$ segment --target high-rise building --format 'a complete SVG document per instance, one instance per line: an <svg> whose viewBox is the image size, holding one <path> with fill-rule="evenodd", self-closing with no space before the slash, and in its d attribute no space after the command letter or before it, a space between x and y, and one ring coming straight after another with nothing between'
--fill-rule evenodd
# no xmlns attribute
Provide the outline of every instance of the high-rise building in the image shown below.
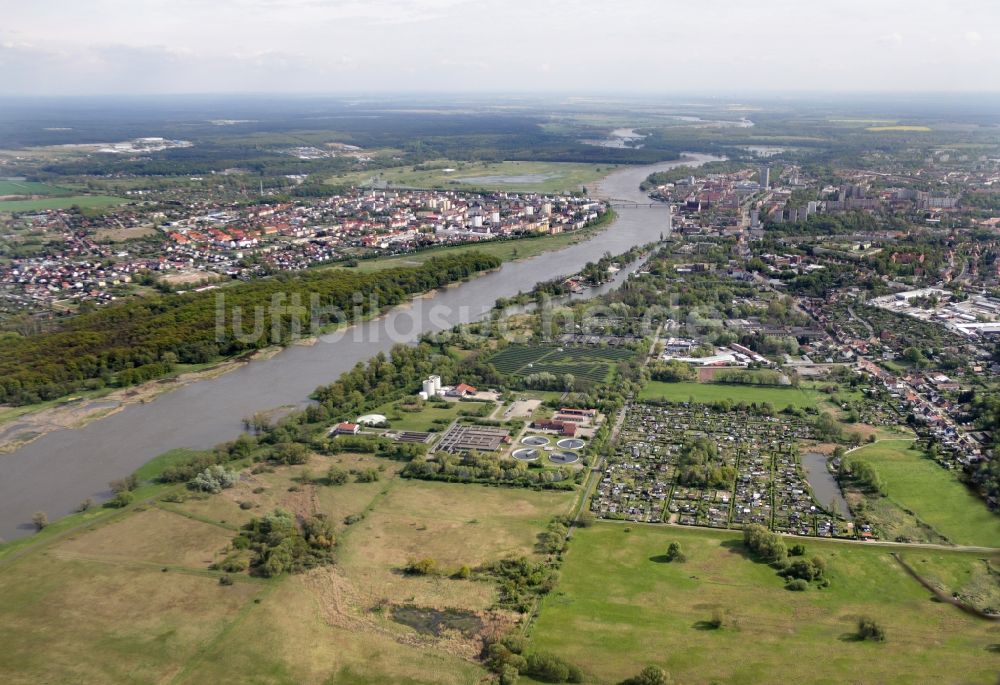
<svg viewBox="0 0 1000 685"><path fill-rule="evenodd" d="M769 174L769 167L765 165L761 165L759 169L759 184L762 189L767 189L770 187Z"/></svg>

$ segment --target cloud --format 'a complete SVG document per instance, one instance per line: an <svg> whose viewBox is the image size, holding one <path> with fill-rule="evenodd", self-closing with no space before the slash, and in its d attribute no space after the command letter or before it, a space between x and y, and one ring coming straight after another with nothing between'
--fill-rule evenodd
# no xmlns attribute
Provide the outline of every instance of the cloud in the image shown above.
<svg viewBox="0 0 1000 685"><path fill-rule="evenodd" d="M5 7L0 29L0 90L5 94L174 92L411 91L416 90L632 92L674 90L734 92L805 90L920 90L935 82L954 89L999 90L1000 52L983 49L992 39L975 29L1000 24L1000 5L972 0L950 0L947 12L924 0L842 0L836 5L783 0L700 0L633 0L615 5L604 0L168 0L35 0Z"/></svg>
<svg viewBox="0 0 1000 685"><path fill-rule="evenodd" d="M895 46L901 46L904 42L903 36L898 32L891 32L893 33L886 34L879 37L879 42L880 42L886 45Z"/></svg>

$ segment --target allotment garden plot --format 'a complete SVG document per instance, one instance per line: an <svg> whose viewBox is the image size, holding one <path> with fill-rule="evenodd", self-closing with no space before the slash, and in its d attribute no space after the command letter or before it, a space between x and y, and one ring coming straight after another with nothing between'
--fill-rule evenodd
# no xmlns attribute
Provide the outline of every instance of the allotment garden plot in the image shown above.
<svg viewBox="0 0 1000 685"><path fill-rule="evenodd" d="M500 373L512 376L527 376L539 373L549 373L559 376L571 373L575 378L594 383L606 382L610 377L614 367L620 362L630 359L634 354L631 350L615 348L528 346L517 345L506 348L495 355L489 360Z"/></svg>
<svg viewBox="0 0 1000 685"><path fill-rule="evenodd" d="M806 535L849 535L850 525L827 514L822 504L814 501L800 468L797 441L811 439L811 427L805 420L791 415L770 416L746 410L719 411L707 405L658 405L638 403L629 405L615 452L608 460L592 505L593 512L605 518L652 522L667 522L723 528L739 528L746 523L760 523L776 530Z"/></svg>

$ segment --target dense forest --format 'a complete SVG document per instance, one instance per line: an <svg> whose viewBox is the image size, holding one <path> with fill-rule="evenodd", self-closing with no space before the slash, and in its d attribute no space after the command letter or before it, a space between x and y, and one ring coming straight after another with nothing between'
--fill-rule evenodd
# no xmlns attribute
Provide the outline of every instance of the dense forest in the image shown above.
<svg viewBox="0 0 1000 685"><path fill-rule="evenodd" d="M126 386L164 376L178 363L201 363L291 341L296 336L317 332L315 328L345 320L344 311L350 316L375 314L380 308L401 302L411 295L438 287L481 271L499 266L499 259L479 253L434 257L419 267L390 269L370 274L341 269L314 270L232 285L221 290L146 298L108 307L70 320L56 331L27 336L6 334L0 346L0 403L27 404L56 398L83 389L95 389L108 385ZM357 302L356 292L365 296Z"/></svg>

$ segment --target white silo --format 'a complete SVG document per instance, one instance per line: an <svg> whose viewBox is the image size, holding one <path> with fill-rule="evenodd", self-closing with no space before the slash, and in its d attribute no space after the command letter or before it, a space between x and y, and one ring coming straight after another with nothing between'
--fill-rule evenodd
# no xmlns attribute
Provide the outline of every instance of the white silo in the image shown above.
<svg viewBox="0 0 1000 685"><path fill-rule="evenodd" d="M442 384L441 379L439 375L431 375L428 379L433 385L433 394L439 394L442 388Z"/></svg>
<svg viewBox="0 0 1000 685"><path fill-rule="evenodd" d="M432 376L431 378L424 380L422 386L422 391L427 397L431 397L436 395L436 391L435 384Z"/></svg>

